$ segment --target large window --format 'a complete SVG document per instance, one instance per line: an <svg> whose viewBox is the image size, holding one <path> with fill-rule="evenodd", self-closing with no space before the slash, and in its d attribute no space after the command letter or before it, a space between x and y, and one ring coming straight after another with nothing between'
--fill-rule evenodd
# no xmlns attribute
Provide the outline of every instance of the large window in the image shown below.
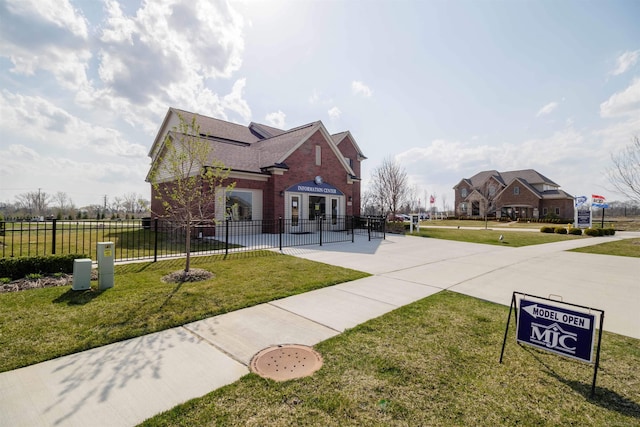
<svg viewBox="0 0 640 427"><path fill-rule="evenodd" d="M232 191L227 194L226 211L229 218L233 221L248 221L252 220L253 193L247 191Z"/></svg>

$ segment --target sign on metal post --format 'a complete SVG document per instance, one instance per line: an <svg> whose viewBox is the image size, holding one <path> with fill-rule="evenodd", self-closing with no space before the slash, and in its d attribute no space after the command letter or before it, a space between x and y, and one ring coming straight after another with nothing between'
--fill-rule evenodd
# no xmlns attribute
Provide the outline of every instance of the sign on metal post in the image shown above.
<svg viewBox="0 0 640 427"><path fill-rule="evenodd" d="M518 311L517 330L517 342L527 344L551 352L590 363L593 363L593 348L595 336L595 316L567 309L563 307L526 300L522 300Z"/></svg>
<svg viewBox="0 0 640 427"><path fill-rule="evenodd" d="M513 292L511 303L504 336L500 358L500 364L503 359L512 312L516 312L516 341L520 344L525 344L546 351L588 363L594 364L594 371L591 392L594 396L598 368L604 316L604 311L602 310L525 294L520 292ZM594 345L596 341L596 326L597 316L599 320L597 347L594 361Z"/></svg>

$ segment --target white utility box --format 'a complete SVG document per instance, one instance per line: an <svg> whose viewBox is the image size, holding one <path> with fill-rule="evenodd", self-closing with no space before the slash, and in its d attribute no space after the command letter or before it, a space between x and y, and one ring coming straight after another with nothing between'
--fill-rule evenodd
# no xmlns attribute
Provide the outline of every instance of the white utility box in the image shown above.
<svg viewBox="0 0 640 427"><path fill-rule="evenodd" d="M92 260L88 258L82 259L74 259L73 269L73 273L72 290L86 290L90 289L91 273L92 264Z"/></svg>
<svg viewBox="0 0 640 427"><path fill-rule="evenodd" d="M97 242L97 249L98 273L98 289L103 290L111 288L114 286L114 258L115 246L113 242Z"/></svg>
<svg viewBox="0 0 640 427"><path fill-rule="evenodd" d="M410 231L411 233L420 231L420 218L419 214L415 213L414 213L410 215L411 219L410 224Z"/></svg>

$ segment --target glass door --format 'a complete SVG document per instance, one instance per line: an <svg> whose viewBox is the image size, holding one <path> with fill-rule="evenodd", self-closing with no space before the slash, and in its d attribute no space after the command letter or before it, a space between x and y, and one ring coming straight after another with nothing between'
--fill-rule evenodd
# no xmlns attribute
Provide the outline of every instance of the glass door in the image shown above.
<svg viewBox="0 0 640 427"><path fill-rule="evenodd" d="M309 195L309 219L314 220L318 217L324 217L326 212L326 200L324 196L315 196Z"/></svg>
<svg viewBox="0 0 640 427"><path fill-rule="evenodd" d="M299 232L301 229L301 195L290 195L289 198L289 226L289 232L292 233Z"/></svg>

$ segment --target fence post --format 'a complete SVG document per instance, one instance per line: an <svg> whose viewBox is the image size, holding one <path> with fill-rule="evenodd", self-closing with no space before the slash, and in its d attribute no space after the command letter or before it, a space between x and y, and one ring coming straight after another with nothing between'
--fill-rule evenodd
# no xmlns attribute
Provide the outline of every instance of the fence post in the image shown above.
<svg viewBox="0 0 640 427"><path fill-rule="evenodd" d="M324 218L323 216L319 216L319 232L320 230L319 237L319 245L322 246L323 244L323 238L322 240L323 234L323 226Z"/></svg>
<svg viewBox="0 0 640 427"><path fill-rule="evenodd" d="M367 218L367 226L368 236L368 240L371 241L371 218L369 215Z"/></svg>
<svg viewBox="0 0 640 427"><path fill-rule="evenodd" d="M229 240L229 220L228 216L225 220L225 258L228 254Z"/></svg>
<svg viewBox="0 0 640 427"><path fill-rule="evenodd" d="M278 224L279 244L279 248L280 252L282 252L282 248L283 232L283 220L281 216L280 216L278 220Z"/></svg>
<svg viewBox="0 0 640 427"><path fill-rule="evenodd" d="M382 215L380 219L382 226L383 236L383 240L386 240L386 221Z"/></svg>
<svg viewBox="0 0 640 427"><path fill-rule="evenodd" d="M56 254L56 235L57 223L57 219L53 219L52 222L52 248L51 252L53 256L54 255Z"/></svg>
<svg viewBox="0 0 640 427"><path fill-rule="evenodd" d="M352 216L351 219L351 229L352 243L354 243L355 239L355 216Z"/></svg>
<svg viewBox="0 0 640 427"><path fill-rule="evenodd" d="M158 219L157 216L154 220L154 261L152 262L157 262L158 242Z"/></svg>

